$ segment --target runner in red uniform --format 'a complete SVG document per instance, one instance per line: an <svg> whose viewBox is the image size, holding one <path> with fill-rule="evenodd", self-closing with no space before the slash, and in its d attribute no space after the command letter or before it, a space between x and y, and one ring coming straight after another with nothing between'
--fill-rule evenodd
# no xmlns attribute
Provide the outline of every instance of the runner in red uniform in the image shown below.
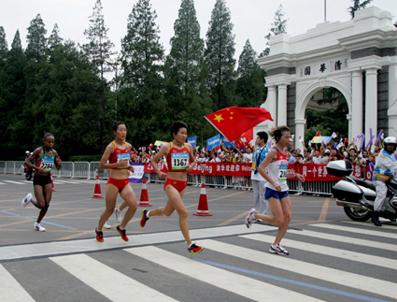
<svg viewBox="0 0 397 302"><path fill-rule="evenodd" d="M132 146L126 142L127 130L126 126L124 122L116 122L112 128L116 139L107 146L100 161L100 169L108 169L109 173L108 184L106 192L106 208L99 219L98 226L96 229L96 239L99 243L104 241L102 229L105 223L114 212L117 196L118 193L128 205L128 209L121 223L116 228L123 240L128 242L128 237L126 233L125 227L135 214L137 207L136 197L128 182L129 171L133 171L133 167L129 165L130 155Z"/></svg>
<svg viewBox="0 0 397 302"><path fill-rule="evenodd" d="M33 185L34 187L34 194L36 198L36 202L33 198L31 193L27 194L22 201L22 205L25 207L30 203L31 203L40 210L38 217L34 225L34 229L43 233L46 229L41 224L41 222L48 210L52 198L51 177L51 172L53 168L61 169L61 160L57 152L53 147L55 142L54 135L50 133L45 133L43 139L44 146L37 148L30 156L25 159L25 165L34 171Z"/></svg>
<svg viewBox="0 0 397 302"><path fill-rule="evenodd" d="M187 137L187 125L183 122L175 122L170 129L173 136L173 142L164 144L156 155L152 158L152 166L160 178L165 178L164 189L168 198L168 201L165 207L156 209L143 211L140 224L143 228L151 216L170 216L176 210L179 216L179 226L185 240L190 253L199 253L204 249L191 241L189 233L188 218L188 212L183 201L183 197L187 183L187 173L191 168L194 161L193 148L190 144L186 143ZM167 174L159 170L157 164L165 155L168 169Z"/></svg>

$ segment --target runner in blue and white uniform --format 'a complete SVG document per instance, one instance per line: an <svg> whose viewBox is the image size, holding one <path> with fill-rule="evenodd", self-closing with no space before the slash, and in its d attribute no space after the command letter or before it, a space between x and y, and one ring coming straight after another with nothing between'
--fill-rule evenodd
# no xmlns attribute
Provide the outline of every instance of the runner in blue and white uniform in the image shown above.
<svg viewBox="0 0 397 302"><path fill-rule="evenodd" d="M288 170L288 163L286 151L287 146L292 142L291 135L289 128L284 125L273 130L271 134L276 143L275 145L268 153L265 160L259 166L258 171L266 181L265 190L265 199L268 200L272 215L266 215L259 213L254 209L251 209L245 219L246 226L249 227L254 221L259 220L265 223L275 225L279 228L274 241L270 246L269 252L274 254L283 255L289 255L288 251L279 244L285 235L291 219L291 203L288 192L287 176L294 177L303 182L305 178L300 174L295 173L293 170Z"/></svg>

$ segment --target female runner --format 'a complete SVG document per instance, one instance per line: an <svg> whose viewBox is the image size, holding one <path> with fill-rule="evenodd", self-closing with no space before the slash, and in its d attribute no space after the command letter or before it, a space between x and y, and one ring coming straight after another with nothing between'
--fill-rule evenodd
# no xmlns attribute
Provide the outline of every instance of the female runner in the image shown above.
<svg viewBox="0 0 397 302"><path fill-rule="evenodd" d="M169 143L165 143L153 158L152 163L153 168L160 178L165 178L164 189L168 198L168 201L165 207L156 209L143 211L140 224L143 228L151 216L170 216L176 210L179 216L179 227L186 242L189 253L199 253L204 249L191 241L189 233L188 220L188 212L184 204L183 197L187 184L187 173L191 168L194 161L193 148L190 144L186 143L187 137L187 125L183 122L178 121L173 124L171 128L171 132L173 136L173 141ZM165 155L168 169L167 173L161 172L157 165Z"/></svg>
<svg viewBox="0 0 397 302"><path fill-rule="evenodd" d="M124 122L116 122L112 128L115 138L106 148L100 162L100 169L109 169L109 177L107 182L106 199L106 208L100 218L96 230L96 239L99 243L104 241L103 232L102 230L105 223L114 212L117 197L118 193L128 205L128 209L121 222L116 228L121 237L124 241L128 241L128 237L126 233L125 227L135 214L137 208L136 197L128 181L129 171L133 171L133 167L129 165L130 155L132 146L126 141L127 129Z"/></svg>

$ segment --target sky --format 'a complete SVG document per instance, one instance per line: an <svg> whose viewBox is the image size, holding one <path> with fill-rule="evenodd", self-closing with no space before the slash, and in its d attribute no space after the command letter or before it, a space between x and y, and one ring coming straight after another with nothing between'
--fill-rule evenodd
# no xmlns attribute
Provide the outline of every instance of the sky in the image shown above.
<svg viewBox="0 0 397 302"><path fill-rule="evenodd" d="M264 36L268 33L276 11L281 3L287 22L287 33L292 36L304 33L318 24L324 22L324 0L224 0L231 13L231 20L234 26L233 31L235 37L236 58L237 60L248 38L256 53L260 53L265 47L265 40ZM69 39L81 44L86 43L84 31L89 26L88 20L93 10L95 0L0 0L0 26L4 27L8 44L10 46L16 30L19 29L23 46L26 47L26 32L31 20L40 13L49 35L55 23L57 23L60 31L60 36L65 39ZM126 33L128 16L137 0L102 0L105 23L109 30L108 34L115 46L116 51L120 51L120 41ZM160 41L168 54L170 47L170 40L174 33L173 25L177 17L181 0L151 0L152 7L157 13L157 24L160 30ZM348 9L352 2L351 0L327 0L327 21L331 22L351 20ZM212 11L216 0L194 0L198 20L201 27L201 37L205 40ZM392 13L396 22L397 19L397 0L374 0L371 4Z"/></svg>

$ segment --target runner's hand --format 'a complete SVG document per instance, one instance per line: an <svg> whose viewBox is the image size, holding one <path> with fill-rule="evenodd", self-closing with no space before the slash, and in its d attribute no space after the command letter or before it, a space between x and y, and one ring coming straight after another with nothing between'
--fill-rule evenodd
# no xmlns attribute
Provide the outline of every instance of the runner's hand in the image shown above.
<svg viewBox="0 0 397 302"><path fill-rule="evenodd" d="M274 186L277 191L281 192L281 186L278 184Z"/></svg>
<svg viewBox="0 0 397 302"><path fill-rule="evenodd" d="M299 181L304 182L305 181L305 177L301 174L296 174L296 177Z"/></svg>
<svg viewBox="0 0 397 302"><path fill-rule="evenodd" d="M167 175L168 174L160 171L161 172L157 173L160 179L162 179L166 178Z"/></svg>

